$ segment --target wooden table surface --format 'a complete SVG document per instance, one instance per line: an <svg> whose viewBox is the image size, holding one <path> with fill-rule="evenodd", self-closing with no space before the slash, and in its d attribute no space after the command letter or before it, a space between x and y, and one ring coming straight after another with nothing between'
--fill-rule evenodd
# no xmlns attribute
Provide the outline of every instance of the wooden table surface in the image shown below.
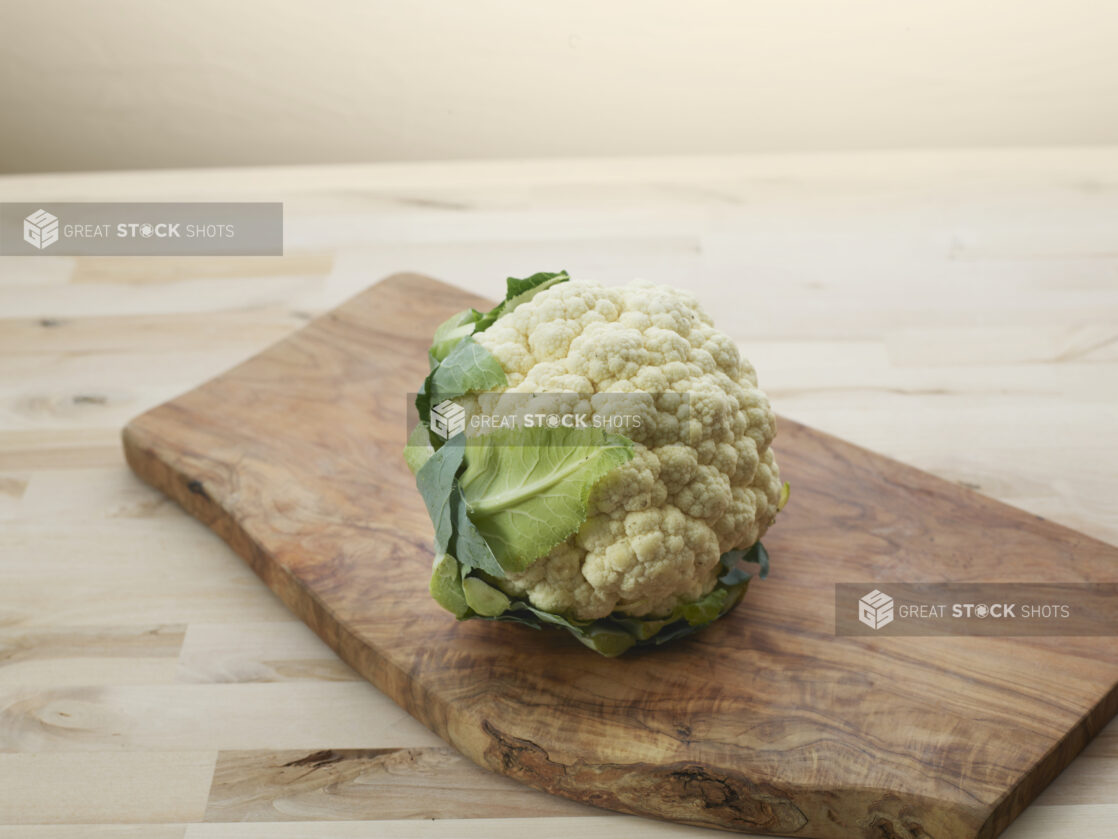
<svg viewBox="0 0 1118 839"><path fill-rule="evenodd" d="M191 839L403 837L709 837L710 832L610 814L547 796L472 766L347 668L213 534L131 475L123 463L118 431L129 418L238 362L386 274L413 269L497 298L505 276L558 269L615 283L637 276L691 289L744 349L779 412L1115 544L1118 536L1118 149L1054 149L606 161L416 164L0 178L0 201L121 200L283 200L287 256L280 258L0 258L0 837ZM1118 817L1118 728L1104 731L1003 836L1018 839L1051 836L1113 837Z"/></svg>

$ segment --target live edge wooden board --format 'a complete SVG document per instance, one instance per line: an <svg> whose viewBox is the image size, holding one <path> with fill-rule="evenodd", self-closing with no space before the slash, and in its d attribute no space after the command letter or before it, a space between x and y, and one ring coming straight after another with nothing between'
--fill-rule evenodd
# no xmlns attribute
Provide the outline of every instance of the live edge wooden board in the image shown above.
<svg viewBox="0 0 1118 839"><path fill-rule="evenodd" d="M352 666L422 722L480 765L556 794L615 810L740 831L812 837L991 837L1002 831L1118 710L1118 638L855 638L834 636L833 583L870 581L1118 581L1117 549L791 421L781 420L776 446L783 475L793 486L792 501L765 540L774 565L770 578L754 584L734 613L690 639L652 651L605 660L562 633L481 621L457 623L427 596L432 528L401 455L406 397L424 376L429 335L451 312L487 302L428 278L403 274L383 281L248 362L133 421L123 432L127 459L135 471L221 535L280 597Z"/></svg>

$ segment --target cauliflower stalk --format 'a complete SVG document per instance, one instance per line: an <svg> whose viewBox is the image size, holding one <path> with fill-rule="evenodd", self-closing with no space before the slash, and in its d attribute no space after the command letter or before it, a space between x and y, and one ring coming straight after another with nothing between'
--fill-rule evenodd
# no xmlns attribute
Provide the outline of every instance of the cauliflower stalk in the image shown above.
<svg viewBox="0 0 1118 839"><path fill-rule="evenodd" d="M459 618L480 617L563 626L589 647L613 656L636 644L661 643L691 632L722 616L742 598L750 576L738 563L755 562L767 573L767 556L759 541L788 497L771 448L776 429L772 410L751 366L690 294L640 281L616 288L570 279L562 272L509 280L507 298L488 314L471 310L454 316L437 329L429 354L431 371L416 401L420 420L405 452L436 528L436 557L430 590L437 600ZM511 426L479 434L460 433L445 441L438 414L449 402L465 408L467 416L492 414L519 397L518 405L530 405ZM541 416L543 412L584 417L584 427L525 426L525 413ZM612 432L611 420L620 415L637 416L620 434Z"/></svg>

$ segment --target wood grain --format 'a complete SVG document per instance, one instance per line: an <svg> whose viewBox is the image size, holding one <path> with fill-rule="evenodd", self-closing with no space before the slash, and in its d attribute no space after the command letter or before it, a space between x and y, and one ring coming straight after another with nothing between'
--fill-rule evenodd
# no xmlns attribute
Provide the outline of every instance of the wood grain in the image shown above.
<svg viewBox="0 0 1118 839"><path fill-rule="evenodd" d="M1111 639L841 639L833 636L831 583L873 580L1113 580L1118 550L795 423L783 422L777 444L783 470L795 487L795 501L767 540L777 570L733 615L685 644L616 661L601 660L562 635L478 622L455 623L426 597L430 526L398 452L404 437L404 395L421 378L427 334L451 312L482 300L418 276L398 276L376 286L260 356L132 422L125 431L125 451L132 468L225 538L273 590L351 665L433 730L477 763L556 794L618 810L737 830L812 836L993 836L1000 832L1118 710L1118 654Z"/></svg>
<svg viewBox="0 0 1118 839"><path fill-rule="evenodd" d="M489 801L499 795L507 817L579 816L583 809L568 801L547 795L477 767L446 746L421 748L355 749L331 749L312 752L235 752L219 754L205 817L208 822L269 822L280 818L293 821L405 819L483 818L491 813Z"/></svg>

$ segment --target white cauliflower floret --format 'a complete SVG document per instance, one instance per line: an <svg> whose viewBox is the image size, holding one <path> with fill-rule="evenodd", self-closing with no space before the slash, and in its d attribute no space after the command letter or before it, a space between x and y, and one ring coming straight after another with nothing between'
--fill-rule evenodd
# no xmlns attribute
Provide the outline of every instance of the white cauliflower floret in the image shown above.
<svg viewBox="0 0 1118 839"><path fill-rule="evenodd" d="M589 395L592 415L639 412L641 426L620 431L634 441L634 457L607 474L591 492L587 519L578 532L524 570L497 581L507 593L528 598L535 607L579 619L597 619L616 611L637 617L665 617L680 603L697 599L715 588L721 553L754 545L775 518L781 493L779 470L770 447L776 430L772 410L751 366L690 295L671 288L640 282L613 288L586 281L570 281L547 288L474 337L505 369L509 393L562 393ZM642 394L621 403L609 394Z"/></svg>

